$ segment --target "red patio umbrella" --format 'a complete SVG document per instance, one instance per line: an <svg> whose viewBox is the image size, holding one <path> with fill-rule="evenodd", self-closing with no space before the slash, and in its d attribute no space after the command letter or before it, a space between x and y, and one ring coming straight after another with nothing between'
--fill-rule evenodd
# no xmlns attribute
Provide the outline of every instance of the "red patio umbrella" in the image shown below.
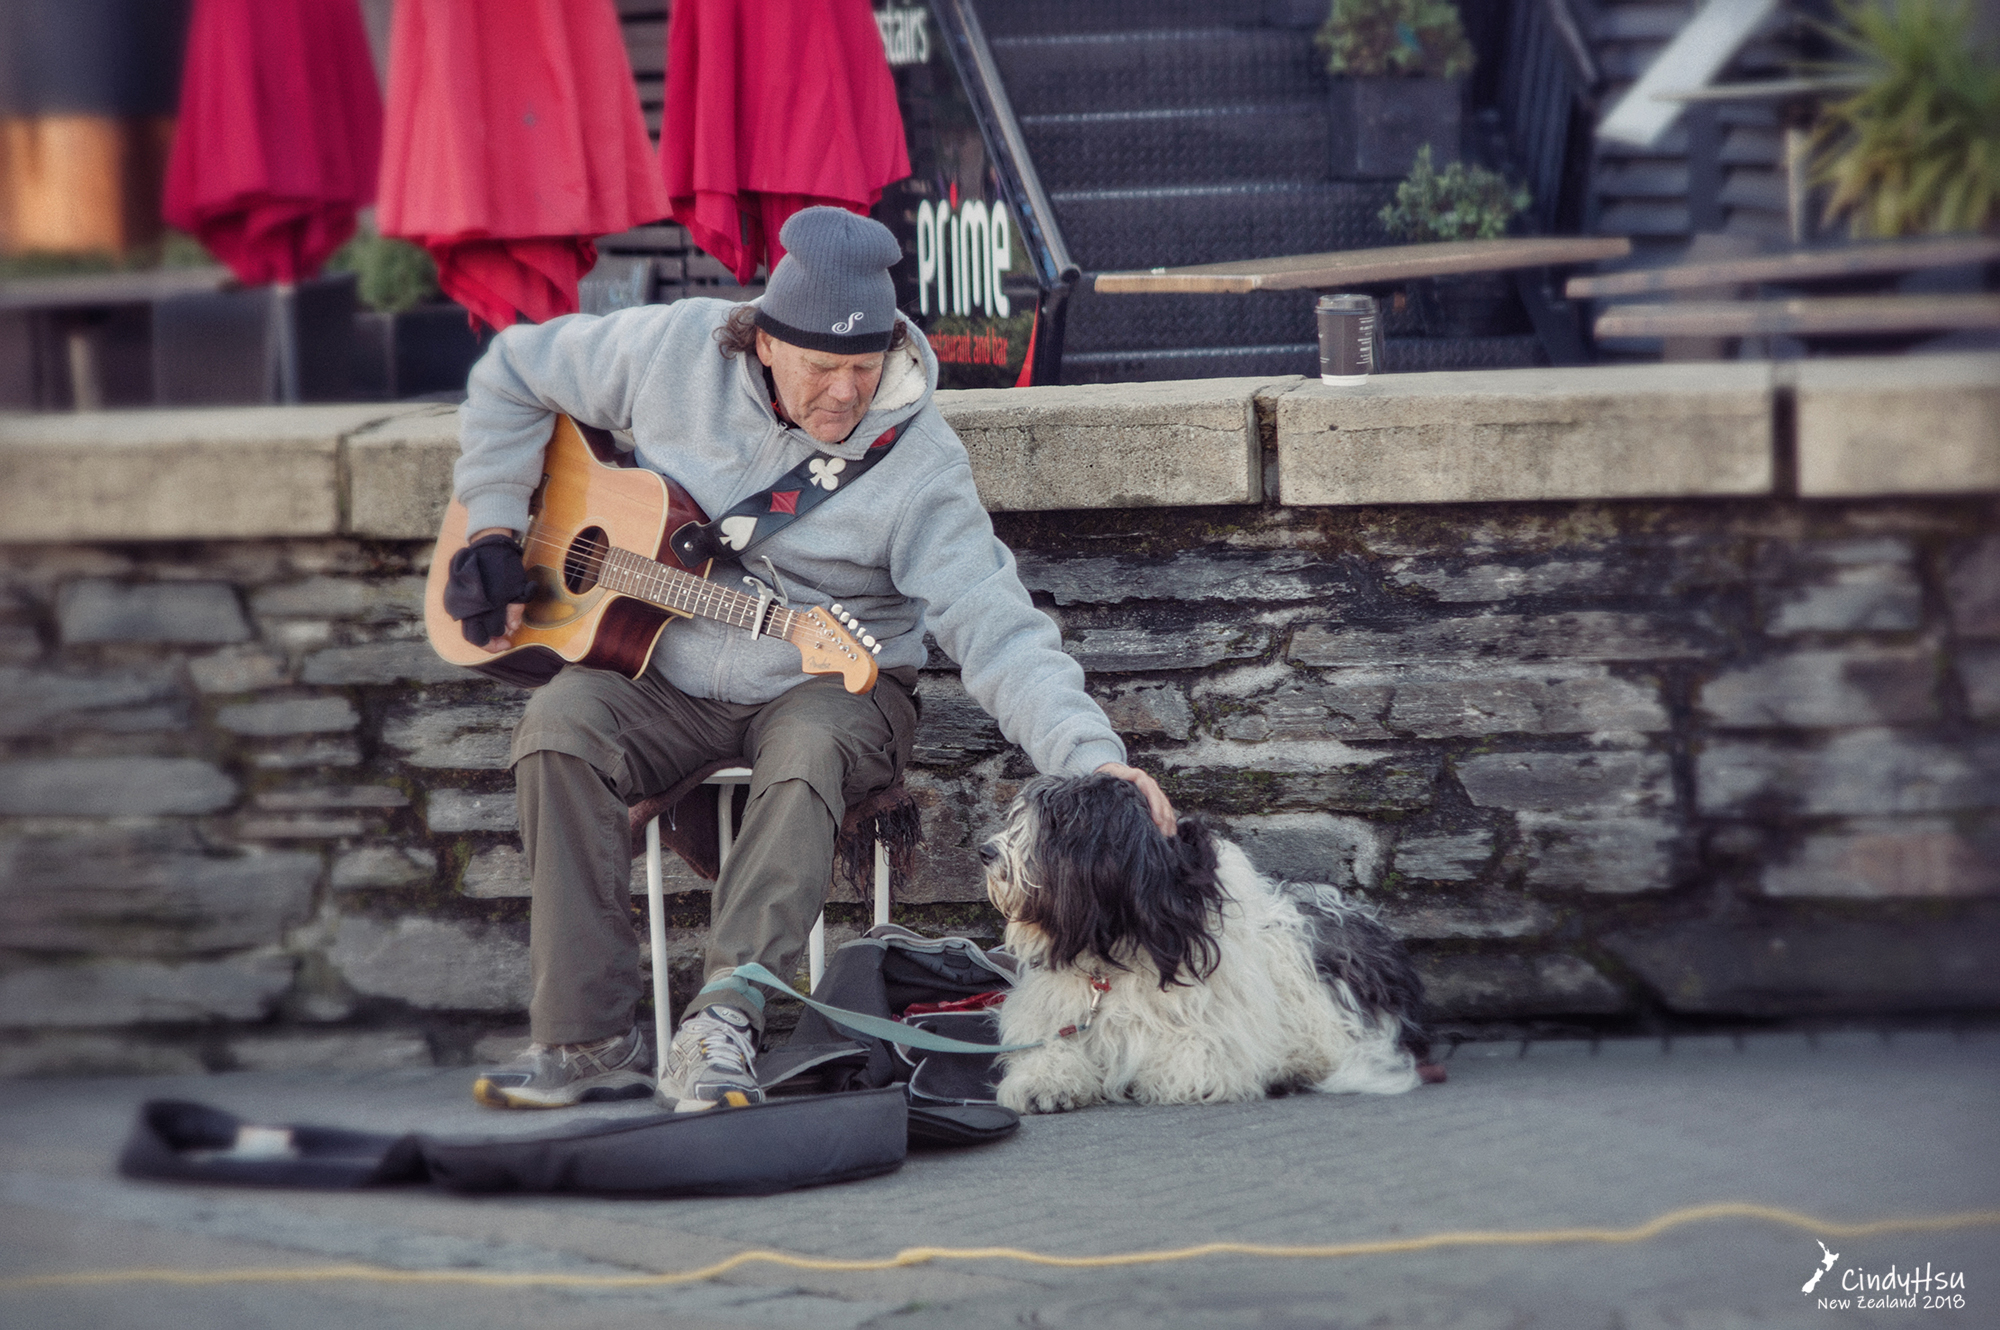
<svg viewBox="0 0 2000 1330"><path fill-rule="evenodd" d="M739 282L748 283L761 261L773 268L783 255L778 229L793 212L820 203L866 214L887 186L911 173L893 79L869 0L676 0L669 16L666 99L661 145L662 168L676 221L687 227L696 243L732 269Z"/></svg>
<svg viewBox="0 0 2000 1330"><path fill-rule="evenodd" d="M194 234L247 284L291 283L313 277L332 253L354 233L357 210L374 198L382 124L381 101L357 0L196 0L184 65L179 122L168 168L163 209L167 222Z"/></svg>
<svg viewBox="0 0 2000 1330"><path fill-rule="evenodd" d="M664 218L669 212L611 0L401 0L394 17L378 221L381 231L423 243L438 264L440 287L480 321L499 329L522 317L537 322L578 310L577 282L595 263L594 237Z"/></svg>

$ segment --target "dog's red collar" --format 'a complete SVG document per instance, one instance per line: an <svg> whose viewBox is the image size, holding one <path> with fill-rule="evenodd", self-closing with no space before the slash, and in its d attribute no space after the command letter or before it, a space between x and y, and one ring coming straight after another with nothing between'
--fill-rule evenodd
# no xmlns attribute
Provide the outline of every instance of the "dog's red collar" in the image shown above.
<svg viewBox="0 0 2000 1330"><path fill-rule="evenodd" d="M1109 980L1103 976L1094 972L1088 978L1092 993L1086 1016L1080 1024L1063 1027L1057 1031L1058 1037L1070 1037L1089 1028L1105 995L1110 991L1111 985Z"/></svg>

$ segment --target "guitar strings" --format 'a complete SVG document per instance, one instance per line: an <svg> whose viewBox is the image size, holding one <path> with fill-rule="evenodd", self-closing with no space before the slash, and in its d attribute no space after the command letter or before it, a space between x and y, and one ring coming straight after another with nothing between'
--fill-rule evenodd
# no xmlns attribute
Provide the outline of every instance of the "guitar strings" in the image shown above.
<svg viewBox="0 0 2000 1330"><path fill-rule="evenodd" d="M540 552L545 559L561 552L566 581L599 582L612 565L612 555L623 552L605 542L578 539L563 546L559 540L538 534L531 534L525 543L526 550ZM698 584L694 594L713 609L749 610L756 602L743 593L709 583L687 572L653 560L646 560L660 576L661 590L679 573ZM794 612L776 606L765 627L765 635L789 637ZM735 621L729 615L713 615L727 623ZM635 576L643 576L648 569L630 569Z"/></svg>

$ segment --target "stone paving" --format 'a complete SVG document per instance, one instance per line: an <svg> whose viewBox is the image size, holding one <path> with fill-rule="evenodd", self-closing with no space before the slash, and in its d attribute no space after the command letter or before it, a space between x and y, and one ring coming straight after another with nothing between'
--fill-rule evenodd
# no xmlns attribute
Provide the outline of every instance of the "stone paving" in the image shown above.
<svg viewBox="0 0 2000 1330"><path fill-rule="evenodd" d="M162 1095L198 1098L258 1118L451 1133L547 1128L550 1116L492 1114L469 1103L464 1072L248 1072L222 1076L17 1081L0 1107L0 1276L152 1266L199 1270L362 1263L387 1269L607 1275L686 1270L756 1247L830 1258L881 1258L909 1246L1013 1246L1057 1257L1151 1251L1215 1241L1318 1245L1465 1231L1634 1226L1680 1207L1746 1200L1841 1224L2000 1209L2000 1032L1857 1033L1464 1045L1449 1062L1450 1082L1393 1099L1302 1096L1215 1108L1106 1108L1028 1121L1015 1139L977 1151L913 1156L899 1173L863 1182L754 1200L632 1201L547 1197L463 1199L429 1191L347 1194L266 1192L128 1184L110 1166L137 1102ZM985 1258L858 1275L744 1266L718 1282L647 1290L439 1287L360 1278L180 1288L153 1283L0 1290L0 1323L11 1326L316 1325L867 1326L1317 1326L1701 1328L2000 1323L2000 1225L1852 1236L1729 1217L1688 1224L1632 1244L1536 1243L1310 1259L1221 1257L1079 1270ZM1962 1276L1963 1309L1821 1309L1818 1300L1878 1296L1852 1286L1892 1271ZM1799 1290L1821 1260L1820 1237L1841 1259L1811 1297Z"/></svg>

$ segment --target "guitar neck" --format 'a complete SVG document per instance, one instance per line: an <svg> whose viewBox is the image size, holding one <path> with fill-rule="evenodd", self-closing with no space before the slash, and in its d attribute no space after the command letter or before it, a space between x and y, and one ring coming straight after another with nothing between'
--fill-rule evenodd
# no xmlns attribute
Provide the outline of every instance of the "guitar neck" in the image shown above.
<svg viewBox="0 0 2000 1330"><path fill-rule="evenodd" d="M761 635L790 640L794 617L793 612L748 594L723 587L682 570L638 554L614 547L605 552L596 577L602 587L672 610L718 621L733 627L757 630Z"/></svg>

